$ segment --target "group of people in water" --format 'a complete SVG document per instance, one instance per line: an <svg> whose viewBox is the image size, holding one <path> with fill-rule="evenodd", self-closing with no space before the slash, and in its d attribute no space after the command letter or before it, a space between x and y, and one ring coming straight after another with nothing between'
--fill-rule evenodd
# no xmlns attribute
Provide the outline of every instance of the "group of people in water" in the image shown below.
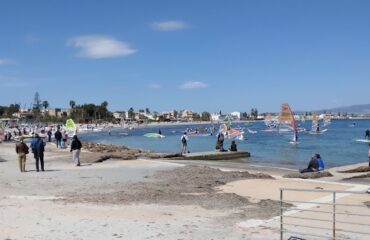
<svg viewBox="0 0 370 240"><path fill-rule="evenodd" d="M221 152L225 152L228 151L224 149L224 143L225 135L221 132L219 132L217 136L216 146L215 148ZM188 137L187 132L184 132L180 139L182 148L181 149L181 154L184 154L189 153L188 148L188 144L187 146L188 141ZM237 145L235 140L232 140L231 143L229 150L229 151L236 152L237 150Z"/></svg>

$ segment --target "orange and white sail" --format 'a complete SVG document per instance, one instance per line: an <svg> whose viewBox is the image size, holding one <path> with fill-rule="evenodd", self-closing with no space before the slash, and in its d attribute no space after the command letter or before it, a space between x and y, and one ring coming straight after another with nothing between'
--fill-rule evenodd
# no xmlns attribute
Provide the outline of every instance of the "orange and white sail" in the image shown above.
<svg viewBox="0 0 370 240"><path fill-rule="evenodd" d="M315 113L313 113L312 118L312 130L313 132L317 131L317 130L319 126L319 118L317 114Z"/></svg>
<svg viewBox="0 0 370 240"><path fill-rule="evenodd" d="M292 111L289 105L290 104L282 104L281 107L281 112L279 118L279 132L284 132L288 133L292 135L292 141L297 143L298 135L297 127L293 112Z"/></svg>

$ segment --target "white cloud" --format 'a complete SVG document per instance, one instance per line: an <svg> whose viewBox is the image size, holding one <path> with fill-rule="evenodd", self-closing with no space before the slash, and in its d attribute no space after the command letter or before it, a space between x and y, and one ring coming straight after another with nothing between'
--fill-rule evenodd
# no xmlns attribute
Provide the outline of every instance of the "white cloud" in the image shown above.
<svg viewBox="0 0 370 240"><path fill-rule="evenodd" d="M171 20L173 21L167 21L155 22L151 24L151 27L156 30L161 31L171 31L180 30L188 27L187 24L181 21Z"/></svg>
<svg viewBox="0 0 370 240"><path fill-rule="evenodd" d="M10 59L0 58L0 65L4 65L15 64L15 62L14 61Z"/></svg>
<svg viewBox="0 0 370 240"><path fill-rule="evenodd" d="M152 83L154 84L149 84L148 87L152 89L159 89L162 87L158 84Z"/></svg>
<svg viewBox="0 0 370 240"><path fill-rule="evenodd" d="M181 85L180 84L180 88L185 89L193 89L206 88L207 86L208 85L204 83L199 81L190 81L186 82Z"/></svg>
<svg viewBox="0 0 370 240"><path fill-rule="evenodd" d="M103 58L108 58L124 56L130 55L136 52L137 50L132 48L126 43L115 39L111 37L99 35L88 35L84 36L80 36L69 39L67 45L76 48L80 49L76 56L80 57L92 58L96 59Z"/></svg>

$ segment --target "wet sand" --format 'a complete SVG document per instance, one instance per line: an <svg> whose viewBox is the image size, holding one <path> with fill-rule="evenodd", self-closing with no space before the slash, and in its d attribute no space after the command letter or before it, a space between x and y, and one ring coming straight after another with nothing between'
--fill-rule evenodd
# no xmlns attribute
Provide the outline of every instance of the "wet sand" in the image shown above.
<svg viewBox="0 0 370 240"><path fill-rule="evenodd" d="M265 224L249 226L250 222L269 221L279 214L280 208L278 199L280 187L292 187L314 189L350 189L357 185L349 181L342 181L335 171L333 177L316 180L284 179L283 175L295 171L259 166L236 165L220 162L172 161L139 159L133 160L109 160L99 163L91 163L95 153L83 152L82 157L82 167L74 166L69 151L56 149L54 145L48 145L45 155L45 172L35 172L34 160L30 154L26 166L27 173L20 173L13 144L1 143L0 149L0 173L0 239L156 239L279 239L278 228L275 221ZM308 200L322 197L322 193L307 196Z"/></svg>

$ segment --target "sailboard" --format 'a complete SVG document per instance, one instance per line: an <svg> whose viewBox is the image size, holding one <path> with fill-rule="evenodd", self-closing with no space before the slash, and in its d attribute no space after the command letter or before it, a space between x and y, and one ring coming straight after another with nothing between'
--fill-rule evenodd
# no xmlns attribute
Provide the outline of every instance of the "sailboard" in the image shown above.
<svg viewBox="0 0 370 240"><path fill-rule="evenodd" d="M355 139L356 142L366 143L370 143L370 139Z"/></svg>
<svg viewBox="0 0 370 240"><path fill-rule="evenodd" d="M284 135L290 138L290 139L289 143L296 144L298 143L298 134L296 122L294 118L294 115L289 105L285 103L281 105L281 112L279 118L279 133Z"/></svg>
<svg viewBox="0 0 370 240"><path fill-rule="evenodd" d="M257 134L257 131L252 130L248 128L247 131L251 134Z"/></svg>
<svg viewBox="0 0 370 240"><path fill-rule="evenodd" d="M166 136L156 133L148 133L143 135L145 136L143 137L152 138L163 138Z"/></svg>

